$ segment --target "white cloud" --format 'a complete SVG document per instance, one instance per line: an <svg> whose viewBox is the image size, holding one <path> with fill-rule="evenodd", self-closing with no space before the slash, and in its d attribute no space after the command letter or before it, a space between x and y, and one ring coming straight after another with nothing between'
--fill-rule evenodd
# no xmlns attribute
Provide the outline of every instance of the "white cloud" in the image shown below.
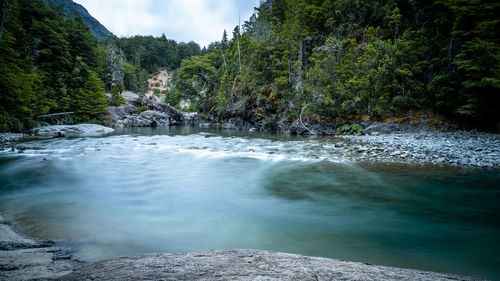
<svg viewBox="0 0 500 281"><path fill-rule="evenodd" d="M167 38L179 41L194 41L205 47L211 42L220 40L224 29L231 35L233 29L238 23L238 15L241 15L241 22L247 20L253 11L253 7L258 5L259 0L249 0L245 1L239 0L74 0L79 4L83 5L89 12L93 16L112 32L118 36L148 35L159 36L164 32Z"/></svg>

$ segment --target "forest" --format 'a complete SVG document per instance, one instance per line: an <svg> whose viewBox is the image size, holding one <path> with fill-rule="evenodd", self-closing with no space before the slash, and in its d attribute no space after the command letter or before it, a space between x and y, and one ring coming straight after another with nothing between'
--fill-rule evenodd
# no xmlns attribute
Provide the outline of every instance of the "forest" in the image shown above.
<svg viewBox="0 0 500 281"><path fill-rule="evenodd" d="M183 99L192 101L195 110L208 119L222 121L238 117L273 131L281 120L294 120L301 114L332 122L349 122L361 119L403 115L413 111L425 110L439 114L466 127L495 132L500 131L500 120L495 110L500 101L500 5L497 1L459 0L428 1L424 0L335 0L263 0L251 18L236 26L229 37L225 30L219 40L202 49L195 42L179 43L162 36L158 38L143 36L124 38L111 37L97 42L79 17L66 18L57 7L44 4L41 0L9 0L7 9L2 3L4 23L0 39L0 131L20 131L35 125L36 116L47 113L73 111L76 122L99 122L103 117L106 100L103 95L104 91L118 92L125 89L141 93L146 92L148 76L162 67L175 70L174 85L167 95L167 102L175 106Z"/></svg>
<svg viewBox="0 0 500 281"><path fill-rule="evenodd" d="M399 0L376 1L370 0L347 1L305 0L269 0L263 2L250 19L234 29L232 38L229 42L225 32L221 41L212 44L204 55L184 60L177 74L176 88L181 96L189 96L197 103L199 111L224 119L236 116L273 127L282 118L296 119L301 113L343 122L365 118L376 118L405 114L410 111L425 110L440 114L465 126L497 132L500 124L497 112L500 84L500 3L495 1L453 0L449 1Z"/></svg>
<svg viewBox="0 0 500 281"><path fill-rule="evenodd" d="M66 112L74 112L69 121L78 122L103 123L106 106L120 103L119 91L128 90L144 93L147 89L147 81L149 74L161 67L176 68L180 65L181 60L201 53L200 47L195 43L178 43L163 36L158 38L139 36L128 38L119 38L112 36L99 41L92 36L89 29L80 17L66 17L63 13L61 7L46 4L43 0L11 0L2 2L2 25L0 35L0 130L17 132L32 128L41 120L36 117L47 113ZM114 93L111 101L106 99L104 92Z"/></svg>

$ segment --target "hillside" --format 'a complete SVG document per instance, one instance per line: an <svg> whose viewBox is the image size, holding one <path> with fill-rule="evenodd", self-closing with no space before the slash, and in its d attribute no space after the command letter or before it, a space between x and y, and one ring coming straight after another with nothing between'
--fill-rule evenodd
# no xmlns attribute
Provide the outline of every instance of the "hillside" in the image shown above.
<svg viewBox="0 0 500 281"><path fill-rule="evenodd" d="M87 10L81 5L70 0L43 0L47 3L53 4L58 6L62 6L62 9L65 14L73 18L75 15L79 15L87 25L90 29L92 35L96 37L98 40L103 39L113 34L108 30L102 24L89 14Z"/></svg>
<svg viewBox="0 0 500 281"><path fill-rule="evenodd" d="M176 74L173 90L182 93L180 99L191 99L198 111L221 123L232 119L244 121L261 130L272 130L297 121L301 116L335 127L376 120L390 120L405 117L416 111L434 112L469 128L492 131L500 131L500 121L497 107L500 102L500 21L498 17L500 6L496 1L385 1L365 0L361 1L263 0L252 17L232 31L232 40L225 31L222 40L209 46L202 56L194 56L184 61Z"/></svg>

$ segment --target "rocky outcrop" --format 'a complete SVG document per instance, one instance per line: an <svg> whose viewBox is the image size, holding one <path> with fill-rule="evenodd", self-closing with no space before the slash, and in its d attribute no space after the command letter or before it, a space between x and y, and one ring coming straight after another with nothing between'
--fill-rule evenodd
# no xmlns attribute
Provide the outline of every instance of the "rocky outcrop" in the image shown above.
<svg viewBox="0 0 500 281"><path fill-rule="evenodd" d="M108 121L108 125L112 127L121 127L123 126L121 122L122 121L126 119L127 117L132 116L137 114L137 107L132 104L128 103L127 104L119 106L111 106L106 109L108 114L110 117Z"/></svg>
<svg viewBox="0 0 500 281"><path fill-rule="evenodd" d="M133 92L129 91L123 91L121 94L125 99L129 103L137 101L140 97L139 95Z"/></svg>
<svg viewBox="0 0 500 281"><path fill-rule="evenodd" d="M22 236L15 231L10 223L9 223L0 215L0 280L44 280L58 278L71 272L75 269L84 265L82 262L72 259L72 250L67 246L58 245L58 243L52 241L38 240Z"/></svg>
<svg viewBox="0 0 500 281"><path fill-rule="evenodd" d="M90 136L98 136L107 134L112 133L114 129L107 127L95 124L78 124L76 125L56 125L42 126L32 129L31 133L36 136L51 137L62 137L69 136L73 137Z"/></svg>
<svg viewBox="0 0 500 281"><path fill-rule="evenodd" d="M148 110L143 112L137 116L129 116L121 122L121 126L126 127L146 127L167 126L172 123L172 118L168 114L158 111Z"/></svg>
<svg viewBox="0 0 500 281"><path fill-rule="evenodd" d="M105 108L108 116L106 123L107 125L114 128L131 127L167 126L174 125L198 125L196 123L198 119L192 114L183 112L176 109L169 105L150 99L142 99L136 94L132 92L123 92L122 95L128 102L119 106L112 106ZM149 109L138 114L138 106L146 107Z"/></svg>
<svg viewBox="0 0 500 281"><path fill-rule="evenodd" d="M0 133L0 151L6 149L13 148L15 145L17 143L22 139L24 135L23 134L9 133Z"/></svg>
<svg viewBox="0 0 500 281"><path fill-rule="evenodd" d="M433 130L433 127L423 124L406 124L394 122L373 122L365 127L362 132L364 135L383 134L406 133L429 132Z"/></svg>
<svg viewBox="0 0 500 281"><path fill-rule="evenodd" d="M217 250L197 253L171 254L153 254L130 257L116 258L99 262L77 270L60 280L115 280L119 281L134 280L249 280L298 280L302 281L333 280L434 280L479 280L473 278L443 273L439 273L409 269L387 267L355 262L348 262L332 259L258 250Z"/></svg>
<svg viewBox="0 0 500 281"><path fill-rule="evenodd" d="M305 134L310 135L335 135L335 125L329 123L322 120L317 116L307 116L297 120L291 124L286 133L294 135L301 135Z"/></svg>
<svg viewBox="0 0 500 281"><path fill-rule="evenodd" d="M230 119L226 122L222 124L222 128L226 129L241 130L248 130L255 129L255 128L250 122L246 121L239 117L235 117Z"/></svg>

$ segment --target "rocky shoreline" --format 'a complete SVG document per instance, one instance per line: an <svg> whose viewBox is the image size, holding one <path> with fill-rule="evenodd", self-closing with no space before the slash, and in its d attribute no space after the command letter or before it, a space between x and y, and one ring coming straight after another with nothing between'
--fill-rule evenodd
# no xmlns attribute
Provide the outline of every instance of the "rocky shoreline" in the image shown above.
<svg viewBox="0 0 500 281"><path fill-rule="evenodd" d="M149 254L109 259L90 264L72 258L73 249L58 242L34 239L18 233L10 223L0 216L0 280L115 280L119 281L132 280L389 280L482 280L482 279L452 274L383 266L357 262L340 261L335 259L315 257L261 250L215 250L202 252Z"/></svg>
<svg viewBox="0 0 500 281"><path fill-rule="evenodd" d="M324 146L324 148L336 154L355 161L384 162L443 165L463 167L488 168L500 168L500 135L470 131L436 132L419 132L365 135L359 136L346 135L334 136L338 140L331 145ZM63 125L42 127L35 129L36 136L46 137L77 136L96 136L111 133L113 129L97 125L80 124L82 125ZM34 135L12 134L0 134L0 150L22 151L25 147L17 144L23 139L21 138Z"/></svg>
<svg viewBox="0 0 500 281"><path fill-rule="evenodd" d="M481 280L481 279L451 274L373 265L365 263L343 261L326 258L304 256L300 255L259 250L214 250L205 252L173 254L151 254L118 258L101 261L79 269L65 276L60 280L115 280L119 281L134 280L262 280L309 280L313 281L324 280L383 280L387 281L396 280Z"/></svg>
<svg viewBox="0 0 500 281"><path fill-rule="evenodd" d="M43 240L28 237L17 232L13 225L0 216L0 280L49 280L59 278L72 272L72 271L85 265L83 262L73 259L72 254L73 251L71 247L59 242Z"/></svg>
<svg viewBox="0 0 500 281"><path fill-rule="evenodd" d="M500 135L477 132L465 131L458 131L456 132L445 132L413 133L378 135L352 136L340 136L346 141L337 143L334 149L340 153L345 155L358 161L375 161L445 165L468 167L500 168Z"/></svg>

